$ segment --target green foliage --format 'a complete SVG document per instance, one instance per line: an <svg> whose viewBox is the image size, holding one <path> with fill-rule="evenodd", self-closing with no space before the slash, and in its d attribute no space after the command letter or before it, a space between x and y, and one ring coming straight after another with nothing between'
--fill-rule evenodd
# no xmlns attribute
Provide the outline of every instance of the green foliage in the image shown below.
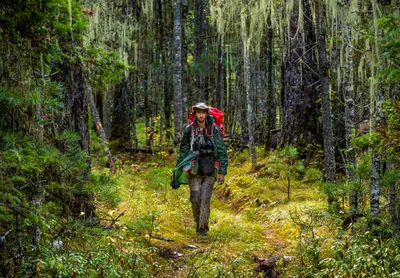
<svg viewBox="0 0 400 278"><path fill-rule="evenodd" d="M288 145L283 148L283 149L279 151L279 158L280 156L283 160L283 164L282 162L281 165L280 171L281 175L288 177L290 179L294 174L299 173L303 173L305 168L301 162L302 161L295 161L298 157L298 153L297 149L293 146L292 145Z"/></svg>
<svg viewBox="0 0 400 278"><path fill-rule="evenodd" d="M98 201L103 202L112 206L116 207L121 200L121 196L119 192L120 191L120 187L117 179L113 178L107 171L93 171L89 176L88 185L94 193Z"/></svg>
<svg viewBox="0 0 400 278"><path fill-rule="evenodd" d="M229 186L235 188L240 188L244 189L248 188L252 186L256 183L256 181L254 177L250 175L240 175L242 176L237 176L232 178L229 182Z"/></svg>
<svg viewBox="0 0 400 278"><path fill-rule="evenodd" d="M146 213L137 217L133 222L133 224L129 227L133 232L146 238L147 244L150 245L153 238L156 232L160 231L160 218L161 214L159 211L153 210L146 210Z"/></svg>
<svg viewBox="0 0 400 278"><path fill-rule="evenodd" d="M388 240L368 239L368 233L359 237L355 236L350 237L346 237L335 242L332 247L333 256L320 261L319 268L321 270L313 272L313 277L355 277L362 273L364 277L396 277L400 275L399 267L400 261L398 243L394 240Z"/></svg>
<svg viewBox="0 0 400 278"><path fill-rule="evenodd" d="M383 113L387 122L381 120L380 127L373 132L365 134L355 137L352 141L352 145L356 150L360 151L364 151L368 149L372 150L378 153L383 154L391 158L396 158L400 153L400 142L398 139L398 135L400 131L400 102L395 102L388 101L383 104Z"/></svg>
<svg viewBox="0 0 400 278"><path fill-rule="evenodd" d="M357 195L360 199L358 204L360 209L364 208L367 204L366 200L359 197L364 195L368 192L370 184L371 170L371 152L367 151L359 155L356 166L352 165L346 165L354 174L353 181L343 180L338 180L334 182L323 182L319 184L320 190L328 196L335 196L336 201L340 201L331 205L335 206L341 205L342 211L346 211L346 202L350 191Z"/></svg>
<svg viewBox="0 0 400 278"><path fill-rule="evenodd" d="M288 200L290 200L290 195L291 179L296 173L300 173L304 172L304 167L301 161L295 161L298 157L298 153L297 149L293 146L292 145L288 145L283 147L283 149L279 151L279 156L283 159L283 163L279 163L277 169L279 172L279 174L287 179L287 192Z"/></svg>
<svg viewBox="0 0 400 278"><path fill-rule="evenodd" d="M326 216L323 211L315 208L308 207L304 207L297 211L292 211L290 216L292 220L296 225L299 233L297 237L298 243L298 252L300 259L301 265L298 267L297 272L302 274L307 277L312 277L314 272L318 269L318 265L322 255L322 242L326 239L318 234L318 229L326 225L327 221Z"/></svg>
<svg viewBox="0 0 400 278"><path fill-rule="evenodd" d="M305 171L303 180L306 182L314 182L321 181L322 177L322 174L320 170L310 167L312 168L307 168Z"/></svg>
<svg viewBox="0 0 400 278"><path fill-rule="evenodd" d="M379 20L379 24L383 29L383 35L381 39L381 43L384 51L383 53L384 57L388 59L388 66L383 69L377 77L383 77L389 81L395 81L400 80L400 66L399 68L400 60L400 40L399 36L400 32L400 18L392 14L383 17Z"/></svg>
<svg viewBox="0 0 400 278"><path fill-rule="evenodd" d="M390 169L386 171L382 177L381 182L382 187L386 187L387 188L394 183L396 183L400 178L400 169Z"/></svg>
<svg viewBox="0 0 400 278"><path fill-rule="evenodd" d="M248 161L249 155L249 151L250 150L246 149L241 152L236 154L235 155L230 161L233 165L241 165Z"/></svg>
<svg viewBox="0 0 400 278"><path fill-rule="evenodd" d="M391 102L389 101L384 103L383 108L384 113L387 119L386 126L381 126L380 131L379 129L380 137L381 141L380 142L378 151L387 155L391 158L397 158L400 153L400 142L399 138L400 126L400 102Z"/></svg>
<svg viewBox="0 0 400 278"><path fill-rule="evenodd" d="M123 73L133 66L129 66L120 60L118 58L118 53L108 51L102 48L97 48L90 46L86 46L86 53L84 57L82 57L83 62L88 69L89 73L89 77L91 86L101 93L104 93L110 85L117 84L123 77Z"/></svg>
<svg viewBox="0 0 400 278"><path fill-rule="evenodd" d="M353 140L354 145L359 149L364 150L368 150L369 148L373 148L378 146L380 141L380 135L378 132L375 132L371 133L367 133L357 137Z"/></svg>
<svg viewBox="0 0 400 278"><path fill-rule="evenodd" d="M123 231L114 235L110 235L105 231L98 231L92 228L86 228L78 233L80 237L89 244L87 250L82 250L74 245L77 238L66 239L60 248L54 248L49 241L45 241L37 250L37 256L28 257L25 263L20 270L16 270L12 265L12 261L6 262L10 267L10 273L15 277L21 276L32 271L32 266L35 266L36 275L43 277L68 277L72 276L79 277L85 276L92 277L145 277L151 268L150 264L146 262L145 255L149 252L146 250L128 250L131 244Z"/></svg>

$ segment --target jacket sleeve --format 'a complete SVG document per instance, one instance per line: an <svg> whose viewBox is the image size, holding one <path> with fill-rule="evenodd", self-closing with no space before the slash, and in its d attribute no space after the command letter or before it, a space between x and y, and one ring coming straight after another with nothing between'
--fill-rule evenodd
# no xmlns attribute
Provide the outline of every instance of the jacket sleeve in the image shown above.
<svg viewBox="0 0 400 278"><path fill-rule="evenodd" d="M219 174L223 174L225 175L227 174L228 160L228 156L226 148L222 138L222 133L219 127L217 125L216 127L214 136L215 144L215 145L217 149L217 155L218 155L217 159L219 160L220 164Z"/></svg>
<svg viewBox="0 0 400 278"><path fill-rule="evenodd" d="M185 127L184 132L181 143L178 157L176 165L180 164L182 161L187 155L190 149L190 125L189 125Z"/></svg>

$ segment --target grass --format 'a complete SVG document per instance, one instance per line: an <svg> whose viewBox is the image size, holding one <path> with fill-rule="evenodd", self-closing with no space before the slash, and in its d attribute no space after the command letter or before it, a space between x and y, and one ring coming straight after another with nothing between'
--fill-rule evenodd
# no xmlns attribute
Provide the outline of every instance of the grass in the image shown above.
<svg viewBox="0 0 400 278"><path fill-rule="evenodd" d="M321 224L321 216L311 214L311 208L321 211L325 203L312 182L292 179L291 200L287 199L286 179L282 179L276 172L269 171L272 159L275 164L277 158L266 157L260 160L258 170L252 170L250 163L245 160L246 153L242 153L230 159L229 173L224 185L216 185L211 203L210 228L209 235L205 237L196 235L189 197L189 186L183 185L175 191L169 186L169 178L176 161L176 155L166 157L124 154L116 157L115 170L93 169L92 185L96 193L97 215L104 219L100 224L105 227L81 225L77 221L76 238L65 244L72 256L68 257L65 253L50 253L48 258L42 260L41 268L49 273L57 274L88 273L89 277L99 275L110 277L260 277L258 265L255 261L255 257L267 258L271 256L297 256L299 235L309 240L310 230L303 230L303 224L313 223L313 234L323 236L332 232L333 228ZM63 270L57 270L56 266L44 262L62 262ZM123 213L109 230L110 219L114 219ZM323 246L324 250L329 250L332 242L326 241ZM322 255L327 255L330 251L323 251ZM293 276L295 270L286 276Z"/></svg>
<svg viewBox="0 0 400 278"><path fill-rule="evenodd" d="M146 159L133 157L121 159L118 174L121 201L117 210L126 212L120 219L122 225L128 227L128 235L139 245L130 245L145 248L149 263L158 265L150 271L159 271L163 273L160 277L215 277L219 275L226 277L253 277L257 275L255 257L268 257L272 255L296 255L298 228L291 220L291 215L298 208L306 204L310 206L322 206L322 202L312 183L304 183L294 180L292 185L291 200L287 201L286 181L275 177L268 177L251 170L251 165L244 159L245 155L241 154L230 162L229 172L224 185L216 185L212 199L210 221L210 234L206 237L196 236L189 198L189 187L184 185L174 191L169 185L169 177L173 169L175 156L162 161L158 158ZM183 255L174 259L173 251ZM259 163L268 164L267 158ZM139 159L141 163L132 163Z"/></svg>

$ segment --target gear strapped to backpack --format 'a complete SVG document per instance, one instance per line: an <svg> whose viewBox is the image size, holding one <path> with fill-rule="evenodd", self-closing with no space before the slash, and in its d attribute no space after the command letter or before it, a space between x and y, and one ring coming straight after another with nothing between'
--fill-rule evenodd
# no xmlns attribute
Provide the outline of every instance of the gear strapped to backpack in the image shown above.
<svg viewBox="0 0 400 278"><path fill-rule="evenodd" d="M214 144L212 143L215 126L214 124L210 129L205 129L195 135L196 131L195 131L193 126L191 126L192 131L191 134L191 147L193 150L193 144L196 144L197 148L198 156L197 160L198 162L198 174L207 176L214 174L215 168L215 164L216 160L214 154ZM211 130L210 134L206 134L208 130ZM205 132L205 134L202 133Z"/></svg>
<svg viewBox="0 0 400 278"><path fill-rule="evenodd" d="M207 128L207 127L200 131L198 130L196 124L194 123L193 108L188 121L190 125L191 133L190 146L190 150L193 151L193 145L197 145L198 159L198 174L208 176L214 174L216 165L219 168L219 162L214 155L214 144L213 142L215 129L217 125L220 127L222 134L222 138L224 135L224 131L222 123L224 115L218 108L209 107L209 113L215 120L212 126Z"/></svg>

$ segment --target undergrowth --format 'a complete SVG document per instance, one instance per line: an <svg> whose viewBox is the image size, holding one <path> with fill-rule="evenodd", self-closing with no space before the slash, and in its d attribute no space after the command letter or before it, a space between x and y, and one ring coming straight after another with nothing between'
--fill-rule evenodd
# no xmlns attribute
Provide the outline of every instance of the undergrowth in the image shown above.
<svg viewBox="0 0 400 278"><path fill-rule="evenodd" d="M173 191L169 184L169 178L175 163L176 155L168 157L123 154L117 157L114 171L95 167L89 178L89 185L95 196L96 214L94 218L82 214L76 218L68 218L60 222L56 216L48 217L46 224L48 228L42 239L42 245L25 261L25 268L17 272L10 272L15 276L24 275L34 270L42 277L203 277L263 277L266 273L257 261L277 256L281 258L276 266L281 277L356 277L360 273L369 273L371 277L390 274L394 278L399 272L397 266L400 260L395 241L377 240L365 234L367 224L361 220L351 231L338 230L338 223L326 209L324 197L319 190L320 172L313 168L301 170L291 169L291 192L288 200L287 168L283 167L282 174L277 166L281 162L278 153L272 151L269 156L259 160L258 170L252 170L250 163L244 160L245 152L231 158L226 184L215 186L210 219L210 234L206 237L196 235L192 217L188 185ZM57 210L49 204L45 210ZM284 261L284 257L292 258L290 262Z"/></svg>

